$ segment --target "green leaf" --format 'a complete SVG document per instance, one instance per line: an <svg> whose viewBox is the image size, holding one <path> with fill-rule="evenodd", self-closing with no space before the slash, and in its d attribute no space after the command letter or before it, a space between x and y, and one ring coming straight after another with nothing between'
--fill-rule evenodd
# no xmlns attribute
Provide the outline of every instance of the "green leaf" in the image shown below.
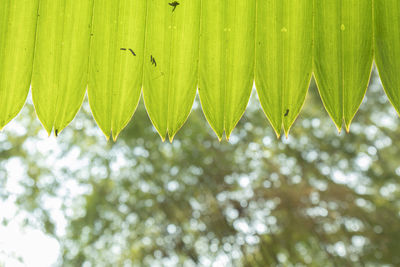
<svg viewBox="0 0 400 267"><path fill-rule="evenodd" d="M191 110L196 93L196 87L198 79L198 48L200 24L200 0L184 0L176 2L168 0L151 0L148 5L147 18L146 41L144 68L144 75L143 94L147 112L153 124L163 140L165 139L168 133L170 141L185 122Z"/></svg>
<svg viewBox="0 0 400 267"><path fill-rule="evenodd" d="M90 26L92 17L93 1L91 0L70 1L66 0L41 0L39 6L34 65L32 79L32 96L36 112L39 119L49 134L49 136L53 128L56 135L72 121L81 106L86 89L87 79L90 38Z"/></svg>
<svg viewBox="0 0 400 267"><path fill-rule="evenodd" d="M321 97L325 107L340 132L343 121L348 132L350 124L361 103L366 91L368 84L372 66L373 53L372 44L372 0L326 0L322 1L315 1L314 36L314 73Z"/></svg>
<svg viewBox="0 0 400 267"><path fill-rule="evenodd" d="M25 102L28 93L31 80L35 40L38 0L31 0L29 1L0 1L0 130L19 113Z"/></svg>
<svg viewBox="0 0 400 267"><path fill-rule="evenodd" d="M117 0L113 1L105 0L96 0L93 13L92 40L91 44L88 94L90 106L94 117L99 126L107 138L112 134L114 140L130 120L137 106L140 96L143 72L144 48L144 37L146 18L146 0Z"/></svg>
<svg viewBox="0 0 400 267"><path fill-rule="evenodd" d="M395 108L398 114L400 114L400 2L397 0L375 0L374 11L374 36L375 56L375 60L384 89L390 101Z"/></svg>
<svg viewBox="0 0 400 267"><path fill-rule="evenodd" d="M202 0L202 11L201 28L199 68L199 93L203 111L208 121L221 141L224 131L228 139L233 129L245 111L251 93L254 76L255 38L255 33L256 1L252 0L241 1L237 0Z"/></svg>
<svg viewBox="0 0 400 267"><path fill-rule="evenodd" d="M256 49L256 64L255 79L257 91L264 111L279 138L283 125L286 136L298 115L303 105L310 81L312 72L313 0L307 0L296 1L288 0L268 0L257 3L257 26Z"/></svg>

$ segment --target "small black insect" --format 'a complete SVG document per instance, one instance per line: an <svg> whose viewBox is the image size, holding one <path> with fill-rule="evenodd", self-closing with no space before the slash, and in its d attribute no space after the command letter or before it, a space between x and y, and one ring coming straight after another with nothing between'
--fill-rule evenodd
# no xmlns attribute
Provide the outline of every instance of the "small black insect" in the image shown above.
<svg viewBox="0 0 400 267"><path fill-rule="evenodd" d="M134 55L132 56L136 56L135 52L131 49L129 47L129 51Z"/></svg>
<svg viewBox="0 0 400 267"><path fill-rule="evenodd" d="M286 111L284 115L285 117L288 116L289 112L289 109L286 109Z"/></svg>
<svg viewBox="0 0 400 267"><path fill-rule="evenodd" d="M174 12L177 6L181 4L178 3L180 2L174 1L170 3L167 3L174 8L173 9L172 12Z"/></svg>
<svg viewBox="0 0 400 267"><path fill-rule="evenodd" d="M157 64L153 56L151 54L150 59L150 60L152 64L152 66L153 64L156 68Z"/></svg>
<svg viewBox="0 0 400 267"><path fill-rule="evenodd" d="M120 48L120 50L126 51L128 49L124 48Z"/></svg>
<svg viewBox="0 0 400 267"><path fill-rule="evenodd" d="M57 138L58 134L58 129L55 129L55 135Z"/></svg>

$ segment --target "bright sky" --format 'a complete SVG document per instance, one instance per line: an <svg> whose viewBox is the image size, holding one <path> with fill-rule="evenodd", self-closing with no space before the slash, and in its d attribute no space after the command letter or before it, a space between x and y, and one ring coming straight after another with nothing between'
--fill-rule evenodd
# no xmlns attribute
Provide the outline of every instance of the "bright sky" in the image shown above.
<svg viewBox="0 0 400 267"><path fill-rule="evenodd" d="M28 218L33 220L33 216L25 212L19 211L16 201L16 196L22 193L23 187L19 184L24 178L26 171L24 166L19 158L9 158L3 166L7 169L7 177L0 177L0 181L4 179L6 183L4 188L0 188L0 190L4 190L10 195L6 200L0 199L0 267L18 267L22 266L27 267L40 267L55 266L59 255L60 247L57 240L45 234L41 231L39 225L35 230L34 226L24 226L24 220ZM17 120L13 120L5 129L5 131L0 133L0 141L6 140L6 135L9 134L14 136L18 136L26 134L26 130L22 123ZM59 147L54 137L48 138L44 130L39 135L41 149L53 151ZM57 222L62 221L60 216L52 216ZM9 222L6 226L1 223L5 221ZM51 201L49 204L57 202Z"/></svg>
<svg viewBox="0 0 400 267"><path fill-rule="evenodd" d="M35 267L39 267L54 266L59 256L59 245L57 240L46 235L41 231L30 226L23 226L23 223L26 218L32 218L25 212L18 212L18 206L15 202L16 198L15 195L21 193L22 188L19 182L23 179L24 171L20 160L16 158L10 158L5 165L7 171L8 177L5 187L5 191L12 194L5 200L0 199L0 261L0 266L11 267L18 267L22 266ZM1 224L4 220L9 222L6 226ZM5 177L0 177L2 180Z"/></svg>
<svg viewBox="0 0 400 267"><path fill-rule="evenodd" d="M28 227L21 227L17 221L13 221L5 227L1 224L0 229L0 265L4 264L7 267L21 267L19 266L39 267L54 266L59 255L59 244L55 239L45 235L41 231ZM22 261L17 261L19 257ZM4 206L0 209L3 211Z"/></svg>

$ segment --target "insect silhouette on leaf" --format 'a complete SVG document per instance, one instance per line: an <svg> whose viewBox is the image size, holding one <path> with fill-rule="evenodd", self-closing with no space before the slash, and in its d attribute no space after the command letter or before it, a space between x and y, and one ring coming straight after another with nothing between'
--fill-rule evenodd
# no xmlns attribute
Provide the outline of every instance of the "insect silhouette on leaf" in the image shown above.
<svg viewBox="0 0 400 267"><path fill-rule="evenodd" d="M130 48L129 49L125 48L120 48L120 50L124 51L128 50L133 54L131 55L136 56L135 52Z"/></svg>
<svg viewBox="0 0 400 267"><path fill-rule="evenodd" d="M55 129L55 136L58 137L58 129Z"/></svg>
<svg viewBox="0 0 400 267"><path fill-rule="evenodd" d="M132 56L136 56L135 52L131 49L129 47L129 51L134 55Z"/></svg>
<svg viewBox="0 0 400 267"><path fill-rule="evenodd" d="M151 54L150 59L150 60L152 64L152 66L153 64L156 68L157 64L153 56Z"/></svg>
<svg viewBox="0 0 400 267"><path fill-rule="evenodd" d="M174 12L177 6L181 4L178 3L180 2L174 1L170 3L167 3L174 8L173 9L172 12Z"/></svg>
<svg viewBox="0 0 400 267"><path fill-rule="evenodd" d="M284 115L286 117L287 117L289 113L289 109L286 109L286 111Z"/></svg>

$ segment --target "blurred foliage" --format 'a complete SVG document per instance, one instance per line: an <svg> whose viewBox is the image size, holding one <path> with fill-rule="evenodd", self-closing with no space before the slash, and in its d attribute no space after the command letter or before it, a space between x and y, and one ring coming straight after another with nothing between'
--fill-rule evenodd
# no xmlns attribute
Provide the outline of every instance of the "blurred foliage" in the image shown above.
<svg viewBox="0 0 400 267"><path fill-rule="evenodd" d="M352 125L350 134L339 134L323 108L314 85L310 89L306 104L289 137L277 140L254 96L244 116L232 134L229 142L219 142L206 122L197 103L188 121L171 143L162 143L151 124L142 105L116 143L106 142L89 113L87 103L72 124L55 139L48 136L34 117L32 106L27 104L17 121L0 135L0 196L3 200L14 199L20 211L26 213L26 223L39 227L59 241L62 248L59 264L65 266L234 266L400 266L400 163L399 158L400 134L399 119L383 93L375 71L366 98ZM3 218L4 225L13 218ZM20 176L14 174L16 165Z"/></svg>

